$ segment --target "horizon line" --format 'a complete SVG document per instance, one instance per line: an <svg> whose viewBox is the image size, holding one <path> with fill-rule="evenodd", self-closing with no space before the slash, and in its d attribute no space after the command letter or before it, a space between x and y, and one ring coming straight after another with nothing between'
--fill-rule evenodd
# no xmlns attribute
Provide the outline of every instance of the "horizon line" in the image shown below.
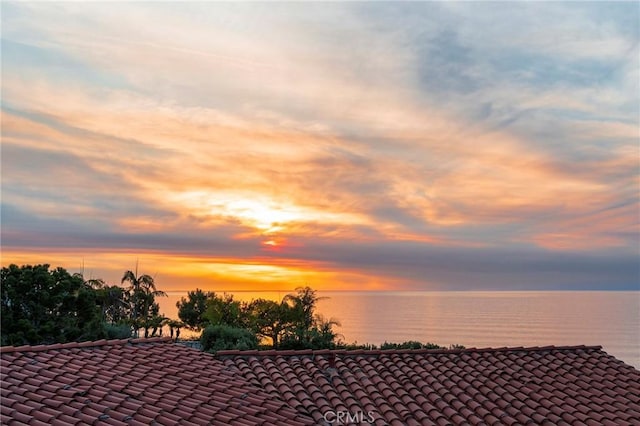
<svg viewBox="0 0 640 426"><path fill-rule="evenodd" d="M353 290L349 289L337 290L315 290L316 292L331 293L348 293L352 292L363 293L397 293L434 292L489 292L640 292L640 288L634 289L628 289L615 288L611 289L471 289L459 290L461 289L452 290L443 289L437 290L386 290L382 289L378 290ZM268 293L295 292L295 289L279 290L264 289L256 290L209 290L201 289L199 290L220 293ZM187 293L198 289L192 290L161 290L167 293Z"/></svg>

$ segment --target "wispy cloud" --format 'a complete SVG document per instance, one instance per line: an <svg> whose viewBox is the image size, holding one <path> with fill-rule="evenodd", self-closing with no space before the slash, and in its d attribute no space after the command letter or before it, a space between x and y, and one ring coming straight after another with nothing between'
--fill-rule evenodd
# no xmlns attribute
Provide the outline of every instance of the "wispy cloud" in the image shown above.
<svg viewBox="0 0 640 426"><path fill-rule="evenodd" d="M3 7L2 208L3 261L40 262L58 259L70 267L87 252L106 274L126 267L136 253L167 275L167 287L195 288L191 281L248 288L278 288L303 284L339 288L595 288L634 288L640 280L635 258L638 254L638 59L640 35L637 4L559 3L352 3L330 4L166 3L4 3Z"/></svg>

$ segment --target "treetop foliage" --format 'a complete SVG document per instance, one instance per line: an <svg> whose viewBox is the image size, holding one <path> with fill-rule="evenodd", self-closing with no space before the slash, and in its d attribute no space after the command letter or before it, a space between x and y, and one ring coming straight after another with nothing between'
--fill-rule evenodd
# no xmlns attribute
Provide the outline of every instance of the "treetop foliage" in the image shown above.
<svg viewBox="0 0 640 426"><path fill-rule="evenodd" d="M165 295L156 289L153 278L147 275L137 276L129 270L125 272L122 282L130 282L129 289L107 284L101 279L85 280L82 274L72 274L60 267L53 269L47 264L18 266L14 264L2 268L0 275L2 284L0 293L1 315L1 345L46 344L61 342L95 340L106 338L125 338L137 333L142 328L145 336L154 335L159 332L166 319L159 314L159 307L154 297Z"/></svg>
<svg viewBox="0 0 640 426"><path fill-rule="evenodd" d="M126 338L143 331L145 338L161 334L163 326L171 328L171 337L179 337L181 326L196 331L202 330L201 343L204 350L271 348L276 349L376 349L375 345L344 344L333 328L340 325L334 318L327 319L317 313L317 302L323 299L310 287L299 287L279 301L260 298L247 302L238 301L230 294L218 294L198 289L191 291L176 304L180 321L171 320L161 315L156 298L167 295L158 289L152 276L127 270L120 281L128 286L109 285L100 279L85 280L81 274L71 274L61 267L51 269L49 264L16 266L2 267L0 278L2 283L0 295L1 313L1 345L48 344L60 342L95 340L106 338ZM398 344L385 342L380 349L404 349L441 348L435 344L411 341ZM455 344L452 349L463 348Z"/></svg>
<svg viewBox="0 0 640 426"><path fill-rule="evenodd" d="M338 334L332 328L340 323L332 319L327 320L316 314L317 302L321 299L311 287L299 287L292 293L287 295L280 301L276 301L260 298L247 302L236 301L230 294L218 295L212 292L206 293L199 289L188 293L187 298L182 298L177 304L179 318L190 328L197 331L204 329L202 344L204 349L213 351L229 346L228 336L232 328L239 336L242 330L249 331L259 341L275 349L336 348ZM249 346L244 341L242 346ZM224 329L216 328L224 325Z"/></svg>

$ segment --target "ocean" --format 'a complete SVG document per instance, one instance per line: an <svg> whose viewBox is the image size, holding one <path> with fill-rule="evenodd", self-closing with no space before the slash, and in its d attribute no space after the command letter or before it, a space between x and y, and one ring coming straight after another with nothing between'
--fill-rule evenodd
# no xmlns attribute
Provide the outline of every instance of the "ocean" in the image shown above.
<svg viewBox="0 0 640 426"><path fill-rule="evenodd" d="M326 318L333 318L342 324L335 328L345 342L370 343L378 345L384 342L399 342L414 340L442 345L460 344L469 347L487 347L593 345L601 345L606 352L640 369L640 292L572 291L479 291L453 292L318 292L318 296L327 298L319 301L317 311ZM187 293L170 291L167 298L160 298L161 312L169 318L177 318L176 302ZM233 292L237 300L250 300L259 297L278 300L288 293L283 292Z"/></svg>

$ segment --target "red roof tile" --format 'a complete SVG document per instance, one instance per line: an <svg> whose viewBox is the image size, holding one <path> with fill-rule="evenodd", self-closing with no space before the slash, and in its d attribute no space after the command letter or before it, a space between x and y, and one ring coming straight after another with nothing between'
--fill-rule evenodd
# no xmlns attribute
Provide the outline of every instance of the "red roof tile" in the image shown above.
<svg viewBox="0 0 640 426"><path fill-rule="evenodd" d="M261 384L274 398L283 399L302 414L318 419L344 409L352 416L370 411L376 420L384 424L507 424L585 424L589 420L620 425L638 424L640 417L640 372L603 352L600 347L575 346L571 347L551 347L447 350L316 351L218 352L217 357L237 374L254 381L257 373Z"/></svg>
<svg viewBox="0 0 640 426"><path fill-rule="evenodd" d="M163 424L174 424L178 421L188 424L226 424L230 423L263 424L314 424L312 417L301 413L288 406L282 399L268 394L245 378L236 374L209 354L180 345L172 344L169 339L131 339L45 346L2 347L0 351L2 362L0 370L2 387L1 410L3 425L18 421L27 424L148 424L153 421Z"/></svg>
<svg viewBox="0 0 640 426"><path fill-rule="evenodd" d="M217 359L205 353L169 342L161 338L91 342L0 349L2 389L1 412L3 423L32 424L65 424L88 423L109 425L158 423L163 425L176 424L318 424L340 411L347 415L346 422L366 423L361 416L372 417L375 424L405 425L492 424L636 424L640 416L640 372L603 352L600 347L489 348L448 351L440 350L331 351L219 351Z"/></svg>

